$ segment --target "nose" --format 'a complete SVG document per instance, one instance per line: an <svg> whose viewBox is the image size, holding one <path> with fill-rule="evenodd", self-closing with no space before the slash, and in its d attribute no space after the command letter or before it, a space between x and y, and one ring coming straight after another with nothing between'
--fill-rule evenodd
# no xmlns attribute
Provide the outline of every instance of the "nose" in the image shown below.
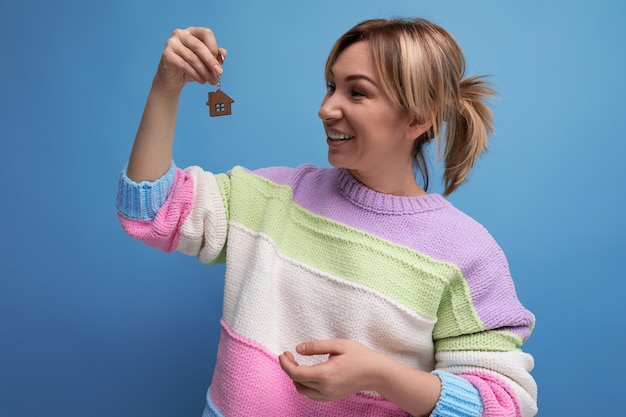
<svg viewBox="0 0 626 417"><path fill-rule="evenodd" d="M335 119L340 119L342 116L341 104L339 98L337 94L327 94L324 98L318 111L318 115L322 121L329 121Z"/></svg>

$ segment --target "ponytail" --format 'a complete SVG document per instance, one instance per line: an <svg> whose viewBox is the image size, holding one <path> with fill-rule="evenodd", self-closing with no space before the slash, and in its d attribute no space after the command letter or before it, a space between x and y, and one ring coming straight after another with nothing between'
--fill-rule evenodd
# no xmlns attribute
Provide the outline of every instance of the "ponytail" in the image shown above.
<svg viewBox="0 0 626 417"><path fill-rule="evenodd" d="M471 76L461 80L459 88L459 97L456 107L452 105L446 121L444 164L444 195L449 195L459 187L467 179L469 172L483 152L488 150L488 136L494 132L493 125L493 116L491 111L484 101L496 94L483 76Z"/></svg>

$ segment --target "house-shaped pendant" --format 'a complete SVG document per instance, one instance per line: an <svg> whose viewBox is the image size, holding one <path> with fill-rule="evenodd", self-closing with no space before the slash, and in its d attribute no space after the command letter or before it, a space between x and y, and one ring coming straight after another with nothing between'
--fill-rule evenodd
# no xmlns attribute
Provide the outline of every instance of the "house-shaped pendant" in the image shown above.
<svg viewBox="0 0 626 417"><path fill-rule="evenodd" d="M211 117L227 115L231 115L231 105L235 101L220 89L218 87L217 91L208 93L208 100L206 104L209 108L210 114Z"/></svg>

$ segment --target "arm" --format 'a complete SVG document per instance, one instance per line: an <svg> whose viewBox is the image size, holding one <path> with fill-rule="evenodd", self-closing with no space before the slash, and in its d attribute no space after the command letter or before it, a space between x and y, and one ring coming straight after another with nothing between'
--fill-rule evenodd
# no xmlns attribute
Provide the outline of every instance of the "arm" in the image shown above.
<svg viewBox="0 0 626 417"><path fill-rule="evenodd" d="M319 340L299 344L295 350L302 355L316 355L329 354L329 360L313 366L299 365L291 353L287 351L279 357L281 366L293 381L299 393L317 401L336 401L360 391L375 391L404 410L417 417L430 415L439 400L441 392L441 381L436 375L407 367L371 350L360 343L348 340Z"/></svg>
<svg viewBox="0 0 626 417"><path fill-rule="evenodd" d="M128 177L134 181L154 181L163 175L171 166L174 131L180 94L186 82L196 81L202 84L206 82L215 84L218 76L222 74L222 69L216 57L219 55L226 56L226 50L218 47L212 31L206 28L190 28L183 30L176 30L168 40L155 75L131 153L127 170Z"/></svg>
<svg viewBox="0 0 626 417"><path fill-rule="evenodd" d="M174 131L180 94L185 84L192 81L215 83L222 70L215 55L226 55L224 48L218 48L212 32L205 28L190 28L185 30L176 30L167 42L154 78L132 150L128 166L120 177L116 206L122 226L129 235L151 246L170 252L177 249L184 253L197 256L203 262L212 262L220 252L225 240L226 231L224 207L216 177L199 169L180 170L172 163L172 150ZM211 240L204 236L205 229L212 231Z"/></svg>
<svg viewBox="0 0 626 417"><path fill-rule="evenodd" d="M535 320L533 314L522 306L517 296L504 253L490 235L484 235L481 243L480 235L476 233L474 239L473 255L462 265L460 277L448 286L448 293L439 307L437 322L433 331L437 372L450 377L456 376L470 382L478 391L483 404L483 417L502 416L533 417L537 412L537 386L530 373L533 367L533 357L521 349L533 330Z"/></svg>

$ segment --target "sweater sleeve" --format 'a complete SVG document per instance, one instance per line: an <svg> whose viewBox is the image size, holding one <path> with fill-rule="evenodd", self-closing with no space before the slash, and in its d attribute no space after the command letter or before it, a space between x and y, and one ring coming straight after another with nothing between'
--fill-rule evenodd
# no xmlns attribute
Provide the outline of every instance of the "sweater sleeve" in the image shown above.
<svg viewBox="0 0 626 417"><path fill-rule="evenodd" d="M120 176L116 203L118 217L123 228L130 236L154 247L169 253L177 250L188 255L197 256L200 262L207 263L219 262L222 258L227 234L227 216L226 203L228 196L228 177L224 174L215 175L198 167L192 167L182 170L172 163L168 171L160 178L152 182L146 181L138 183L128 178L124 169Z"/></svg>
<svg viewBox="0 0 626 417"><path fill-rule="evenodd" d="M536 399L537 395L536 384L530 373L534 365L532 356L522 351L521 346L530 335L535 323L533 315L521 305L516 295L506 259L500 248L493 242L479 255L463 267L457 280L451 284L438 313L438 320L434 333L436 356L436 374L442 381L442 394L433 416L531 417L537 413ZM478 394L470 411L468 405L469 393L472 389ZM457 412L445 411L453 409Z"/></svg>

